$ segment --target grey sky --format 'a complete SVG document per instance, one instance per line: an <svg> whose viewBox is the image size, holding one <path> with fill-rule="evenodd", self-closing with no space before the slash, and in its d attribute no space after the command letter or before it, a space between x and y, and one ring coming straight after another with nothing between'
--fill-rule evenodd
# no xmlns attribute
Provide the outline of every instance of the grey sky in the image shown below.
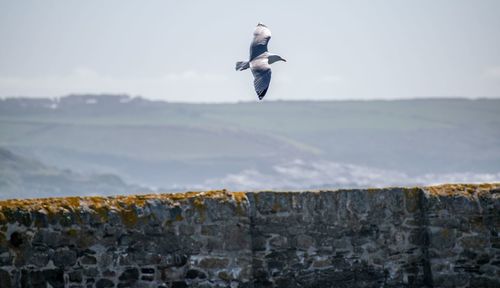
<svg viewBox="0 0 500 288"><path fill-rule="evenodd" d="M71 93L122 93L172 101L210 102L255 100L251 72L234 72L234 62L246 59L253 29L259 21L268 25L273 33L269 50L286 58L289 62L273 64L273 78L266 100L288 99L351 99L435 97L500 97L500 1L421 0L417 1L179 1L0 1L0 96L60 96Z"/></svg>

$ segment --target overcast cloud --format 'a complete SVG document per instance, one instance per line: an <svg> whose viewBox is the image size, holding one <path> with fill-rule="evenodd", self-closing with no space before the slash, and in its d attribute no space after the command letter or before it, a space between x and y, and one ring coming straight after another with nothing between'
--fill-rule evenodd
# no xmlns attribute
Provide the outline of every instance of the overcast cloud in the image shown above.
<svg viewBox="0 0 500 288"><path fill-rule="evenodd" d="M500 97L500 16L500 1L431 0L413 1L254 1L250 2L222 1L15 1L0 0L0 96L60 96L72 93L125 93L169 101L218 102L255 101L251 72L234 72L234 62L247 58L251 34L257 22L262 21L274 32L269 48L289 61L273 65L273 81L267 99L383 99L429 97Z"/></svg>

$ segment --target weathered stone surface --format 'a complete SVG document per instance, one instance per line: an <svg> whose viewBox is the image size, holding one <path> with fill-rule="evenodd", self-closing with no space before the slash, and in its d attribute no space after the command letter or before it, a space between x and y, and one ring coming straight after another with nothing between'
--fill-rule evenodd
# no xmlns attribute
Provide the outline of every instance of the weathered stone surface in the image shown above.
<svg viewBox="0 0 500 288"><path fill-rule="evenodd" d="M3 283L0 285L7 287L11 287L11 278L9 272L2 269L0 269L0 283Z"/></svg>
<svg viewBox="0 0 500 288"><path fill-rule="evenodd" d="M207 257L202 259L196 264L200 267L206 269L215 269L220 268L220 269L224 268L229 264L229 260L225 258L215 257Z"/></svg>
<svg viewBox="0 0 500 288"><path fill-rule="evenodd" d="M136 282L139 278L139 270L136 268L128 268L119 276L119 280L123 282L131 283L132 282Z"/></svg>
<svg viewBox="0 0 500 288"><path fill-rule="evenodd" d="M108 279L98 279L96 283L96 288L108 288L115 287L115 285L113 281Z"/></svg>
<svg viewBox="0 0 500 288"><path fill-rule="evenodd" d="M57 269L46 269L44 270L32 271L26 270L22 270L21 279L20 281L21 287L44 287L48 286L48 284L52 287L56 288L60 288L64 287L64 280L63 276L64 274L63 270ZM15 281L11 281L15 283L16 283Z"/></svg>
<svg viewBox="0 0 500 288"><path fill-rule="evenodd" d="M81 270L76 270L69 272L68 275L69 282L81 283L83 279L82 272Z"/></svg>
<svg viewBox="0 0 500 288"><path fill-rule="evenodd" d="M223 191L195 193L108 197L78 197L32 200L0 200L0 287L255 287L500 287L500 192L500 184L452 185L406 189L402 188L305 192L230 193Z"/></svg>
<svg viewBox="0 0 500 288"><path fill-rule="evenodd" d="M193 279L198 278L203 279L207 278L206 274L203 272L199 270L195 269L191 269L187 271L186 276L187 279Z"/></svg>
<svg viewBox="0 0 500 288"><path fill-rule="evenodd" d="M77 259L76 254L76 252L67 248L61 248L54 252L54 254L52 258L54 265L62 268L66 268L66 269L75 264Z"/></svg>
<svg viewBox="0 0 500 288"><path fill-rule="evenodd" d="M97 263L97 259L93 256L89 255L83 255L85 256L81 257L80 262L83 265L95 265Z"/></svg>

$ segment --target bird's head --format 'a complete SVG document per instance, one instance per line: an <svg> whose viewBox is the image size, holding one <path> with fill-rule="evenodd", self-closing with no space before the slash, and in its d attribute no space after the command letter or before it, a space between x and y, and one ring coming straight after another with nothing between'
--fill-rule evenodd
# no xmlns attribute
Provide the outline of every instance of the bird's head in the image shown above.
<svg viewBox="0 0 500 288"><path fill-rule="evenodd" d="M268 56L268 63L271 64L276 62L281 61L287 62L286 59L282 58L281 56L273 54L272 54Z"/></svg>

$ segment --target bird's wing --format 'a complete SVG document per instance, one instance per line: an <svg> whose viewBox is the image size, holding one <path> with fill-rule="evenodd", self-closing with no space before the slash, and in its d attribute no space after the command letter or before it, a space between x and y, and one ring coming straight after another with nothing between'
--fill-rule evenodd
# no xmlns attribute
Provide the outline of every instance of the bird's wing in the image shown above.
<svg viewBox="0 0 500 288"><path fill-rule="evenodd" d="M255 58L261 54L268 51L267 45L271 37L271 31L263 24L259 23L256 28L254 32L254 37L250 47L250 60L254 59Z"/></svg>
<svg viewBox="0 0 500 288"><path fill-rule="evenodd" d="M267 58L266 61L258 61L258 63L253 63L252 68L251 68L254 78L254 84L255 90L260 100L264 97L267 92L271 79L271 74L272 74L270 65L267 62Z"/></svg>

